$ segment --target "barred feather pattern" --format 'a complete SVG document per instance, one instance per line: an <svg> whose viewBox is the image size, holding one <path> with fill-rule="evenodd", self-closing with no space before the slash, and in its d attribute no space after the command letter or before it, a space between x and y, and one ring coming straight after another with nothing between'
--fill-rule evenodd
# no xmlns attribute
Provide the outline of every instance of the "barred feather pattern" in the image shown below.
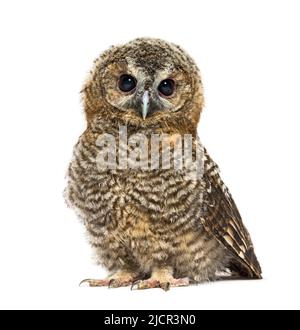
<svg viewBox="0 0 300 330"><path fill-rule="evenodd" d="M215 162L214 163L205 149L205 167L203 179L205 183L206 187L202 203L202 207L203 211L201 221L206 231L216 238L228 252L232 257L228 266L231 270L235 270L242 276L261 279L261 268L254 252L253 244L251 240L250 235L243 223L241 217L233 199L228 189L220 178L219 169Z"/></svg>
<svg viewBox="0 0 300 330"><path fill-rule="evenodd" d="M95 143L97 136L103 132L116 135L118 127L103 122L86 131L80 138L74 149L74 156L69 168L66 196L70 205L76 209L83 220L88 234L89 240L95 251L98 261L111 271L115 271L119 269L133 270L142 274L149 274L154 267L172 266L175 276L188 276L197 281L212 280L217 270L223 267L225 258L224 251L217 240L207 235L200 221L202 211L200 206L203 187L203 181L187 180L183 173L175 173L174 169L141 171L141 169L113 170L98 170L96 162L98 148ZM148 135L154 131L150 130L142 132ZM128 131L129 137L132 132Z"/></svg>
<svg viewBox="0 0 300 330"><path fill-rule="evenodd" d="M241 260L239 269L245 270L245 276L251 276L259 273L259 267L252 266L254 255L249 235L243 226L227 189L220 180L215 166L200 143L192 145L202 149L205 172L201 180L188 180L184 174L173 169L141 170L142 169L111 170L107 169L99 170L96 163L98 148L95 142L100 133L109 133L117 137L118 128L117 124L95 121L80 138L74 149L74 155L68 171L68 185L66 191L66 198L70 206L74 207L84 222L90 243L94 249L98 263L104 265L111 273L120 269L133 271L147 276L154 267L171 266L176 277L188 277L198 282L214 280L217 272L222 271L234 264L232 260ZM153 129L138 130L148 136L153 133ZM135 128L128 128L128 136L137 132Z"/></svg>

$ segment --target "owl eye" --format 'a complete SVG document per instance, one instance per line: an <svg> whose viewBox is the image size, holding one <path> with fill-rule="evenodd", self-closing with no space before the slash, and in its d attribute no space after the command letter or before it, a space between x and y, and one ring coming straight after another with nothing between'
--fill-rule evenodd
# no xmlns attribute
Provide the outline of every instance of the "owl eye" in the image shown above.
<svg viewBox="0 0 300 330"><path fill-rule="evenodd" d="M128 92L132 90L136 87L136 80L133 76L126 74L122 74L124 75L121 75L118 82L118 86L120 90L124 92Z"/></svg>
<svg viewBox="0 0 300 330"><path fill-rule="evenodd" d="M158 87L158 91L164 96L170 96L174 93L175 89L175 84L174 80L170 79L166 79L162 81L161 81Z"/></svg>

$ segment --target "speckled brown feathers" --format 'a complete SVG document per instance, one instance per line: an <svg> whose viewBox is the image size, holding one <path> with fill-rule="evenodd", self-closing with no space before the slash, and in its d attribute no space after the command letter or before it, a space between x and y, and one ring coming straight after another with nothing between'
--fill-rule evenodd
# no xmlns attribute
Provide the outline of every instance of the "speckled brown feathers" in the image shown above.
<svg viewBox="0 0 300 330"><path fill-rule="evenodd" d="M85 282L91 285L106 285L123 286L139 280L138 288L179 286L186 285L191 281L199 282L216 279L220 272L253 278L260 278L261 271L254 253L252 242L230 194L220 178L217 166L211 159L197 137L197 125L203 105L203 90L197 67L191 58L178 46L156 39L137 39L125 45L112 47L101 55L96 61L82 91L87 121L87 128L80 138L74 149L74 156L69 167L66 197L68 202L77 212L84 222L90 242L95 251L98 262L106 267L113 274L106 280L89 280ZM128 138L140 132L150 139L152 134L166 133L172 135L171 152L174 145L173 136L193 135L193 152L201 151L204 171L201 179L196 180L187 179L186 171L178 171L173 168L165 169L102 169L97 166L97 154L99 150L96 141L100 134L110 134L117 139L116 149L120 149L119 127L126 125ZM122 93L117 86L118 78L125 73L134 76L138 83L133 93ZM176 90L171 97L165 98L157 93L157 87L160 81L170 77L176 82ZM149 90L150 98L150 114L145 120L138 114L140 91Z"/></svg>
<svg viewBox="0 0 300 330"><path fill-rule="evenodd" d="M201 221L206 231L218 240L227 250L233 256L229 268L233 269L234 265L238 265L238 272L242 275L254 278L261 278L261 269L254 252L253 245L249 234L242 222L241 217L233 199L228 189L221 180L218 167L211 159L205 150L205 167L203 179L205 183L206 187L203 199L203 212Z"/></svg>

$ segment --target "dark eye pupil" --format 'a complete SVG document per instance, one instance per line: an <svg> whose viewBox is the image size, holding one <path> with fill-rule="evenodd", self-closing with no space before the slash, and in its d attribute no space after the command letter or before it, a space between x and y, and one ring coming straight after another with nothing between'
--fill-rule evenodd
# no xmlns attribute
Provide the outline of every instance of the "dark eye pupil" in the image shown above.
<svg viewBox="0 0 300 330"><path fill-rule="evenodd" d="M169 96L173 94L174 92L175 86L175 82L171 79L167 79L160 82L158 89L160 93L166 96Z"/></svg>
<svg viewBox="0 0 300 330"><path fill-rule="evenodd" d="M136 79L132 76L127 74L123 74L119 79L119 84L118 82L119 88L120 90L124 92L128 92L132 90L136 87Z"/></svg>

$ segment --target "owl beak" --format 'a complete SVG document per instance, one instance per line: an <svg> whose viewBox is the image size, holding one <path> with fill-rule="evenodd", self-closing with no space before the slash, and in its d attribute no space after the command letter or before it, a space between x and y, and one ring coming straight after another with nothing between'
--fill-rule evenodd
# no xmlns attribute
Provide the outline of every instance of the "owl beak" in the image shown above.
<svg viewBox="0 0 300 330"><path fill-rule="evenodd" d="M145 119L146 118L148 113L150 100L149 96L149 92L147 91L145 91L142 97L142 107L141 112L142 110L142 117L144 121Z"/></svg>

